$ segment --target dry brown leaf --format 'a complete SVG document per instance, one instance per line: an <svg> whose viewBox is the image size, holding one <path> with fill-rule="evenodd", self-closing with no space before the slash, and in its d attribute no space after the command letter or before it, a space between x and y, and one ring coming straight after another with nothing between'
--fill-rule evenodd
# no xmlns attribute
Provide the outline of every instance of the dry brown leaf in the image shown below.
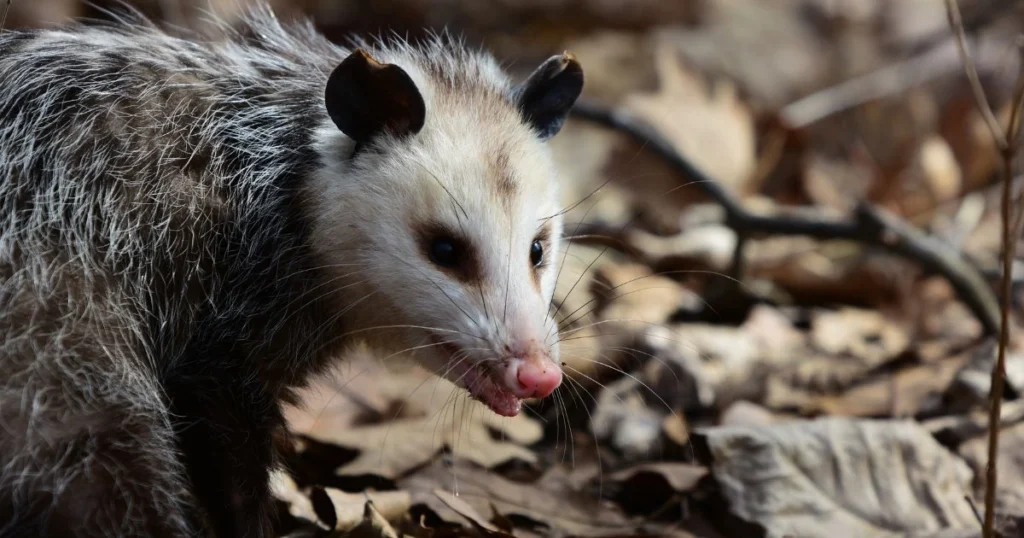
<svg viewBox="0 0 1024 538"><path fill-rule="evenodd" d="M595 325L600 319L595 312L599 306L598 298L594 294L594 276L597 270L607 264L621 263L622 256L612 249L569 243L564 253L560 253L556 261L559 271L553 303L558 310L554 315L560 328L561 340L560 347L564 370L570 376L585 383L602 369L599 364L614 362L606 352L607 348L617 345L628 336L607 323Z"/></svg>
<svg viewBox="0 0 1024 538"><path fill-rule="evenodd" d="M851 355L873 365L877 365L901 353L907 349L910 339L908 334L893 320L887 319L878 311L853 308L843 308L835 311L818 311L813 315L811 341L819 349L832 355Z"/></svg>
<svg viewBox="0 0 1024 538"><path fill-rule="evenodd" d="M780 370L805 354L806 337L781 313L773 307L759 305L753 308L742 326L735 327L698 323L677 323L665 328L652 328L647 332L646 344L658 353L660 366L673 365L674 373L661 378L676 380L675 392L682 391L690 397L683 398L662 388L662 399L687 407L693 405L693 399L701 406L726 405L737 399L749 398L759 394L767 375ZM650 384L659 378L649 376L644 378Z"/></svg>
<svg viewBox="0 0 1024 538"><path fill-rule="evenodd" d="M997 463L998 472L996 506L1001 524L999 528L1008 536L1021 536L1024 526L1024 498L1024 423L1018 423L1002 430L999 437L999 449ZM988 435L982 435L970 440L960 446L959 452L975 471L974 493L976 499L984 499L985 475L988 459ZM1014 525L1013 530L1007 527Z"/></svg>
<svg viewBox="0 0 1024 538"><path fill-rule="evenodd" d="M810 341L815 349L801 360L791 371L793 386L819 391L836 391L863 379L874 370L897 357L908 349L911 342L909 334L899 323L887 318L878 311L847 307L834 311L818 311L813 314Z"/></svg>
<svg viewBox="0 0 1024 538"><path fill-rule="evenodd" d="M766 2L759 0L718 0L707 3L707 21L697 28L667 27L655 31L658 42L670 45L694 64L707 72L724 73L739 82L760 108L774 110L822 86L830 72L838 67L830 61L827 52L832 49L806 22L806 17L797 15L795 2Z"/></svg>
<svg viewBox="0 0 1024 538"><path fill-rule="evenodd" d="M628 376L606 385L598 395L594 410L591 412L590 427L597 439L613 447L632 461L647 459L655 454L655 450L661 440L664 418L671 413L662 406L653 405L647 400L655 398L648 396L651 392L639 378Z"/></svg>
<svg viewBox="0 0 1024 538"><path fill-rule="evenodd" d="M354 493L348 493L332 488L324 488L324 492L333 509L334 523L333 530L344 531L349 531L365 523L370 523L375 528L381 528L378 522L396 521L403 517L408 511L411 505L411 495L405 491L393 491Z"/></svg>
<svg viewBox="0 0 1024 538"><path fill-rule="evenodd" d="M807 196L814 205L844 212L851 212L858 201L864 199L869 190L872 171L866 166L830 158L812 153L803 164L803 186Z"/></svg>
<svg viewBox="0 0 1024 538"><path fill-rule="evenodd" d="M626 483L636 480L643 480L644 475L655 475L661 479L676 492L686 492L692 490L702 478L708 474L707 468L691 464L674 462L660 462L656 463L646 463L638 465L612 473L606 478L622 483Z"/></svg>
<svg viewBox="0 0 1024 538"><path fill-rule="evenodd" d="M734 191L741 192L756 166L756 144L754 123L749 110L738 97L736 87L730 82L722 81L707 89L698 75L681 64L679 55L669 46L663 45L655 50L655 59L660 86L656 94L635 94L626 98L624 107L627 111L640 117L673 144L675 148L690 159L697 168Z"/></svg>
<svg viewBox="0 0 1024 538"><path fill-rule="evenodd" d="M657 462L638 465L604 476L596 477L591 484L592 490L600 491L603 496L614 499L630 514L657 514L680 504L693 495L698 485L709 473L705 467L685 463L669 462Z"/></svg>
<svg viewBox="0 0 1024 538"><path fill-rule="evenodd" d="M920 270L914 263L890 256L880 255L866 256L863 245L847 241L833 241L822 243L809 238L791 237L777 237L750 243L750 277L768 280L785 293L788 301L816 304L848 304L885 306L900 302L907 295L906 290Z"/></svg>
<svg viewBox="0 0 1024 538"><path fill-rule="evenodd" d="M458 496L449 491L444 491L439 489L434 491L434 495L449 507L470 522L475 527L487 536L510 536L498 528L480 515L473 506L466 502Z"/></svg>
<svg viewBox="0 0 1024 538"><path fill-rule="evenodd" d="M732 262L737 237L733 230L723 225L713 224L705 226L694 227L676 235L666 236L651 234L641 230L630 230L627 235L628 242L643 254L645 258L655 263L670 259L679 261L677 263L703 266L714 271L726 271Z"/></svg>
<svg viewBox="0 0 1024 538"><path fill-rule="evenodd" d="M759 427L742 426L711 428L694 434L695 441L705 448L713 474L734 515L765 527L768 537L813 536L897 537L917 533L934 533L942 530L977 529L978 522L964 496L970 491L971 471L966 464L941 446L920 425L912 421L879 421L832 418Z"/></svg>
<svg viewBox="0 0 1024 538"><path fill-rule="evenodd" d="M560 133L550 141L555 165L562 180L561 197L562 206L565 210L566 235L572 236L579 223L602 224L611 228L620 228L629 222L634 199L622 186L609 181L604 172L609 165L615 150L623 143L621 134L602 127L570 119Z"/></svg>
<svg viewBox="0 0 1024 538"><path fill-rule="evenodd" d="M778 423L784 421L785 419L766 408L755 403L741 400L728 406L722 413L719 418L719 425L726 426L761 426Z"/></svg>
<svg viewBox="0 0 1024 538"><path fill-rule="evenodd" d="M948 143L942 138L938 136L932 136L923 142L916 155L913 164L913 173L919 173L925 180L931 191L933 201L938 202L952 199L961 192L962 184L962 174L958 163Z"/></svg>
<svg viewBox="0 0 1024 538"><path fill-rule="evenodd" d="M946 398L951 408L959 412L977 406L987 407L991 388L991 377L998 351L996 339L990 336L974 349L949 388ZM1005 381L1007 388L1019 392L1024 392L1024 353L1017 344L1011 341L1011 346L1007 349L1005 367Z"/></svg>
<svg viewBox="0 0 1024 538"><path fill-rule="evenodd" d="M525 446L542 438L542 427L525 413L511 419L498 416L451 383L411 364L399 369L390 369L370 355L351 357L336 373L335 386L349 387L363 395L361 408L380 406L386 410L398 406L404 419L390 420L394 414L381 413L381 421L363 425L334 420L315 406L306 405L288 410L289 421L295 431L319 442L360 450L357 458L336 470L338 476L375 475L393 479L427 463L446 446L459 457L465 457L489 468L515 459L530 463L536 462L536 454ZM313 402L323 401L324 388L312 392L320 397ZM501 432L501 440L491 437L490 430ZM376 405L367 404L369 394L375 395ZM341 412L342 417L353 417L353 413Z"/></svg>
<svg viewBox="0 0 1024 538"><path fill-rule="evenodd" d="M557 535L561 533L590 537L611 536L629 536L634 527L613 504L598 501L576 490L569 479L559 467L554 467L535 483L513 482L477 466L458 462L452 467L436 460L433 465L400 481L399 486L412 493L414 503L426 505L439 514L450 514L445 520L458 513L437 497L436 491L440 490L442 495L456 495L459 500L472 507L476 514L491 513L492 507L505 517L514 521L531 521L544 530L545 535ZM464 520L460 514L456 520ZM520 528L515 534L520 536Z"/></svg>
<svg viewBox="0 0 1024 538"><path fill-rule="evenodd" d="M411 505L410 493L403 491L366 492L357 494L343 492L334 488L304 488L300 490L292 478L283 471L279 470L272 473L270 483L273 496L287 505L291 516L312 522L324 530L349 531L361 525L371 512L385 521L394 521L400 519L406 515Z"/></svg>
<svg viewBox="0 0 1024 538"><path fill-rule="evenodd" d="M603 31L585 35L567 42L565 48L572 51L578 60L587 70L587 77L583 92L584 97L599 102L614 104L630 93L647 90L656 85L656 75L651 57L649 40L645 34L632 32Z"/></svg>
<svg viewBox="0 0 1024 538"><path fill-rule="evenodd" d="M293 517L302 519L313 523L325 530L330 530L330 526L321 521L315 510L308 491L301 491L291 476L282 470L276 470L270 474L270 488L273 497L287 505L289 514Z"/></svg>
<svg viewBox="0 0 1024 538"><path fill-rule="evenodd" d="M654 274L648 267L638 264L605 264L595 271L594 278L593 293L599 304L598 318L613 322L621 330L626 330L633 334L638 334L651 324L663 323L685 302L690 305L700 300L695 295L670 278Z"/></svg>
<svg viewBox="0 0 1024 538"><path fill-rule="evenodd" d="M766 406L775 409L795 409L805 415L825 414L843 416L878 417L882 416L907 417L935 409L957 372L967 360L966 355L962 354L939 361L902 368L893 373L886 372L847 388L837 394L833 394L807 391L790 384L791 379L774 378L769 382L765 397Z"/></svg>
<svg viewBox="0 0 1024 538"><path fill-rule="evenodd" d="M333 529L337 531L351 531L361 526L367 526L378 531L376 535L385 538L397 535L387 522L399 520L408 513L412 502L412 496L407 491L388 491L380 492L348 493L332 488L327 488L323 490L329 503L322 503L321 521L327 520L329 524L333 515ZM322 511L333 508L333 514Z"/></svg>
<svg viewBox="0 0 1024 538"><path fill-rule="evenodd" d="M377 510L376 504L372 501L366 501L364 508L364 515L363 520L357 527L346 533L346 536L352 538L400 538L399 534L391 525L387 518L382 513Z"/></svg>

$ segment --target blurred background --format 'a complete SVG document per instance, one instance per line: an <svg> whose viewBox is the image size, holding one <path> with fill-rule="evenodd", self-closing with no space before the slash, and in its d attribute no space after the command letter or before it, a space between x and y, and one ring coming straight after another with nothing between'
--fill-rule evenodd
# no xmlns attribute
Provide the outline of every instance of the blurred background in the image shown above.
<svg viewBox="0 0 1024 538"><path fill-rule="evenodd" d="M575 52L586 72L583 109L552 142L565 182L568 246L556 296L568 380L559 392L515 420L498 420L479 410L438 415L452 400L413 397L421 379L407 372L385 372L359 352L337 376L314 387L289 419L301 438L281 498L294 518L344 530L361 521L363 497L343 495L374 490L385 517L411 534L625 536L644 528L662 536L891 536L902 531L947 537L976 535L986 459L984 418L993 363L1000 233L998 193L1002 160L965 75L942 0L270 0L280 16L307 15L332 40L351 34L394 32L412 37L443 27L493 51L517 78L563 49ZM997 122L1006 125L1021 63L1022 1L960 0L966 42ZM1000 454L999 515L1009 537L1024 523L1024 349L1014 335L1007 364L1006 420ZM7 28L46 27L77 17L101 17L106 1L13 0ZM738 224L721 208L723 196L769 218L792 209L837 225L840 232L803 235ZM157 21L202 28L207 12L235 18L247 2L127 1ZM702 173L688 172L615 123L594 118L619 118L648 128ZM1011 324L1021 327L1019 274L1013 285ZM462 505L436 492L460 490ZM374 381L350 385L345 379L357 374Z"/></svg>

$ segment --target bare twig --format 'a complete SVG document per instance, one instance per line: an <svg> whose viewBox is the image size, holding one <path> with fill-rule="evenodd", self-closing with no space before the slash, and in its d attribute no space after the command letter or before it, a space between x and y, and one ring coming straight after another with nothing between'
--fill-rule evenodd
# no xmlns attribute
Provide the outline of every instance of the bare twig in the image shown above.
<svg viewBox="0 0 1024 538"><path fill-rule="evenodd" d="M956 0L945 0L949 21L954 33L958 51L980 113L983 117L992 135L1000 149L1005 149L1007 145L1007 140L1001 131L999 124L987 100L975 64L971 59L967 51L967 40L959 7Z"/></svg>
<svg viewBox="0 0 1024 538"><path fill-rule="evenodd" d="M781 108L778 115L788 127L799 129L838 113L891 95L895 95L937 79L962 71L962 61L949 55L945 45L950 45L950 34L945 30L928 36L914 43L908 50L904 51L905 57L895 62L806 95ZM977 6L963 19L965 34L977 32L1000 16L1004 16L1019 0L993 0Z"/></svg>
<svg viewBox="0 0 1024 538"><path fill-rule="evenodd" d="M1018 223L1013 214L1013 168L1018 146L1018 125L1024 100L1024 70L1020 71L1011 102L1010 118L1004 130L1001 129L981 86L974 63L966 51L966 39L957 0L946 0L950 26L955 36L966 76L970 82L978 111L985 120L997 145L1002 160L1003 178L1001 205L1002 233L1002 269L1000 307L999 343L996 363L991 374L990 403L988 426L988 458L986 470L984 519L982 531L984 538L994 538L995 500L998 476L998 453L1001 411L1004 389L1006 349L1009 343L1009 314L1012 289L1012 266L1016 251Z"/></svg>
<svg viewBox="0 0 1024 538"><path fill-rule="evenodd" d="M801 129L833 115L890 95L898 94L950 74L960 69L960 64L953 60L941 49L933 49L916 56L906 59L817 91L792 102L781 109L778 114L786 126L796 129Z"/></svg>
<svg viewBox="0 0 1024 538"><path fill-rule="evenodd" d="M853 220L841 220L825 216L814 209L804 208L773 214L759 214L748 211L737 198L720 183L704 174L653 129L621 113L586 102L580 102L573 110L574 117L610 127L622 132L665 159L677 172L691 180L693 185L701 189L723 208L726 215L725 224L736 232L739 245L757 235L799 235L822 239L845 239L872 245L917 262L927 270L946 277L989 335L999 331L999 305L988 283L975 267L966 261L958 251L904 222L896 216L866 203L858 205ZM742 260L733 260L734 271L742 268ZM742 249L737 249L735 256L742 256Z"/></svg>
<svg viewBox="0 0 1024 538"><path fill-rule="evenodd" d="M982 517L973 499L970 495L965 495L964 498L967 501L980 526L982 523Z"/></svg>

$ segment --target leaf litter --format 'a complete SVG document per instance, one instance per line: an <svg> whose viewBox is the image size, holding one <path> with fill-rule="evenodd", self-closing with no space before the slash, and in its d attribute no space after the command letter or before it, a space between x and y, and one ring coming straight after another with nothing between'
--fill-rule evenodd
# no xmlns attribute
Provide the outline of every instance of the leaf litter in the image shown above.
<svg viewBox="0 0 1024 538"><path fill-rule="evenodd" d="M552 312L561 326L565 382L553 398L530 403L519 418L498 418L458 390L407 361L353 350L332 373L315 382L286 414L294 435L285 467L273 475L280 516L278 536L474 537L479 536L678 536L714 538L740 536L981 536L972 505L981 506L986 459L985 412L995 345L954 286L912 259L897 259L851 237L774 236L736 228L704 188L619 130L572 117L551 144L562 176L567 235ZM503 2L484 10L472 0L444 0L443 8L472 40L488 43L515 72L560 49L572 49L587 70L585 100L644 123L758 216L801 207L827 218L847 218L860 201L885 209L961 254L991 281L999 254L999 213L993 182L1000 163L950 43L943 2L707 0L650 4L651 11L621 1ZM1016 338L1009 349L996 514L1003 536L1024 536L1024 407L1024 352ZM978 20L976 58L995 110L1007 116L1012 53L1022 29L1019 18L990 16L998 2L962 2L966 21ZM310 12L328 33L390 26L399 33L437 24L424 0L388 0L366 11L293 0L275 0L275 8ZM41 26L84 10L77 0L54 0L47 15L31 3L14 2L8 26ZM179 22L154 2L135 2L151 16ZM1016 326L1023 322L1019 288L1011 318Z"/></svg>
<svg viewBox="0 0 1024 538"><path fill-rule="evenodd" d="M515 419L497 418L448 384L413 366L356 352L336 372L307 391L302 406L288 410L303 484L278 493L293 524L342 535L357 527L378 529L380 536L686 536L690 537L781 536L980 537L975 510L983 494L986 402L994 345L955 288L913 260L894 258L854 239L740 234L705 191L620 131L573 118L551 143L563 176L567 242L557 261L560 271L552 311L561 328L565 383L552 399L532 403ZM642 30L596 29L583 37L567 32L561 42L598 70L588 81L585 98L643 122L758 215L801 206L840 219L864 199L938 237L988 269L998 259L997 213L984 137L950 129L976 120L963 97L968 90L955 69L939 79L828 112L798 128L778 128L787 103L903 60L895 51L944 29L941 1L890 8L887 3L783 2L752 8L754 1L718 0L691 26L651 26ZM1024 524L1023 412L1005 411L998 519L1006 537ZM1006 372L1012 399L1024 389L1015 343ZM742 273L736 273L735 252L743 240ZM754 21L771 21L773 31L763 30ZM371 506L378 527L367 524Z"/></svg>

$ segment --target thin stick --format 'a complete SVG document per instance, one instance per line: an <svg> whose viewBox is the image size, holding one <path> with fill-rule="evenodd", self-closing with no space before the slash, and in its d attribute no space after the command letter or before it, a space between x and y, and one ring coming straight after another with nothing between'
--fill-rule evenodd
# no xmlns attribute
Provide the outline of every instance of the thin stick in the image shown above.
<svg viewBox="0 0 1024 538"><path fill-rule="evenodd" d="M1017 148L1017 127L1019 120L1020 103L1024 97L1024 71L1022 71L1015 89L1010 120L1007 125L1004 137L1008 144L1000 150L1003 161L1003 182L1001 210L1002 224L1002 258L1003 266L1001 282L1001 322L997 360L991 375L988 456L986 471L985 507L983 527L983 538L994 538L994 514L998 475L997 471L999 436L1000 432L999 421L1004 390L1006 350L1009 344L1009 314L1012 289L1012 265L1015 258L1017 241L1014 233L1016 220L1013 215L1012 190L1013 167Z"/></svg>
<svg viewBox="0 0 1024 538"><path fill-rule="evenodd" d="M1007 147L1007 141L991 108L988 103L975 65L967 51L967 40L957 0L946 0L947 13L950 25L956 38L957 49L975 99L979 113L981 114L998 146L1002 150Z"/></svg>
<svg viewBox="0 0 1024 538"><path fill-rule="evenodd" d="M1024 69L1019 73L1011 104L1011 115L1005 130L1001 130L981 86L975 65L966 50L966 37L956 0L946 0L949 23L954 34L965 72L971 86L977 109L984 119L996 143L1002 159L1003 177L1001 204L1002 234L1002 263L1000 311L999 343L996 362L991 373L990 402L988 422L988 458L986 470L984 518L983 519L983 538L994 538L995 500L998 476L998 453L1001 411L1004 389L1006 349L1009 343L1009 314L1012 289L1012 266L1016 251L1017 221L1013 214L1013 166L1017 150L1020 109L1024 100Z"/></svg>

